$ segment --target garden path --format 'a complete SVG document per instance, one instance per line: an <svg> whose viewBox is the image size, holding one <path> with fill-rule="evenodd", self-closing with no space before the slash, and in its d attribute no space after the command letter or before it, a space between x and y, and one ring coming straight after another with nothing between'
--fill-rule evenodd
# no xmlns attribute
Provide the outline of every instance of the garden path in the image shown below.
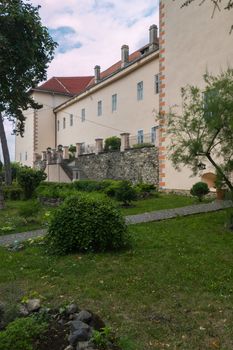
<svg viewBox="0 0 233 350"><path fill-rule="evenodd" d="M135 224L155 221L159 221L173 218L178 217L186 216L195 214L212 212L221 210L232 207L233 203L230 201L219 201L215 201L210 203L204 204L192 205L179 208L169 209L151 212L143 213L135 215L126 216L126 224ZM18 242L44 235L46 234L46 229L39 229L41 230L36 230L28 232L14 234L10 234L2 236L0 236L0 245L4 246L18 241Z"/></svg>

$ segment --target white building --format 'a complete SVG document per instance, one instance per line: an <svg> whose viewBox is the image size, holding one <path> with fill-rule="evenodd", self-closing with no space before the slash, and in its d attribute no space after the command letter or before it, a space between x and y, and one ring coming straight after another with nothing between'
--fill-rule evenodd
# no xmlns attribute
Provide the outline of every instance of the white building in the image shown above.
<svg viewBox="0 0 233 350"><path fill-rule="evenodd" d="M52 87L46 91L46 83L32 92L36 100L44 105L40 111L26 111L27 117L24 140L17 137L16 144L16 160L31 166L38 155L48 147L55 148L59 145L68 146L72 144L85 145L86 151L92 151L96 139L104 139L110 136L119 136L123 133L129 133L131 143L139 142L151 142L159 146L159 169L160 175L159 184L161 189L188 189L203 177L203 171L198 177L192 178L189 169L184 168L181 173L175 170L167 156L167 148L169 141L166 132L165 125L161 124L158 130L155 118L159 111L165 115L173 105L177 105L179 113L181 104L181 88L189 84L203 87L203 76L207 69L211 74L217 74L232 65L233 49L233 34L228 34L232 24L232 11L226 11L216 12L212 19L212 3L206 1L200 6L195 2L181 9L182 0L160 0L160 36L158 41L156 25L151 26L149 33L149 44L130 55L128 45L123 45L121 51L121 60L102 73L100 67L96 65L94 77L86 77L84 87L78 91L70 91L61 77L57 80L65 87L58 91ZM214 173L212 167L207 163L205 173ZM76 79L85 79L81 77Z"/></svg>

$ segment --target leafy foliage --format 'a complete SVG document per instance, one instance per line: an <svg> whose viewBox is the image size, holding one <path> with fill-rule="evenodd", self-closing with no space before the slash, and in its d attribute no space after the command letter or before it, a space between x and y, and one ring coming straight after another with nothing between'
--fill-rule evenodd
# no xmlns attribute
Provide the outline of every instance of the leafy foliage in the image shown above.
<svg viewBox="0 0 233 350"><path fill-rule="evenodd" d="M17 200L21 199L23 195L23 191L21 187L15 182L12 183L12 184L8 186L6 185L3 186L2 191L3 189L3 194L5 199L13 200Z"/></svg>
<svg viewBox="0 0 233 350"><path fill-rule="evenodd" d="M222 177L229 189L233 192L233 188L228 174L233 170L233 97L233 70L229 69L217 76L213 76L207 73L203 78L206 84L204 96L200 88L192 86L188 86L182 89L183 111L182 115L178 115L172 111L167 117L167 131L172 141L169 148L170 157L177 170L181 166L185 165L191 168L192 172L196 175L199 170L198 165L205 160L211 163L216 170Z"/></svg>
<svg viewBox="0 0 233 350"><path fill-rule="evenodd" d="M19 209L19 215L22 217L26 219L28 219L38 214L41 209L41 205L38 201L28 202L27 201L23 203Z"/></svg>
<svg viewBox="0 0 233 350"><path fill-rule="evenodd" d="M121 140L120 138L116 136L113 136L105 139L105 143L104 150L107 151L120 150L121 144Z"/></svg>
<svg viewBox="0 0 233 350"><path fill-rule="evenodd" d="M137 196L136 190L135 189L130 182L125 180L126 181L122 181L116 186L115 193L115 197L118 201L122 202L125 206L127 206L132 202L130 201L136 200Z"/></svg>
<svg viewBox="0 0 233 350"><path fill-rule="evenodd" d="M71 196L58 208L50 222L47 236L46 237L46 244L50 252L61 255L73 252L108 251L121 249L127 246L128 242L127 228L124 220L119 210L107 199L100 198L89 195Z"/></svg>
<svg viewBox="0 0 233 350"><path fill-rule="evenodd" d="M0 74L1 78L0 87L0 112L4 112L7 117L15 119L15 132L22 135L24 131L24 124L25 118L22 111L29 107L36 108L41 107L32 98L29 92L29 88L34 88L39 82L46 79L46 69L53 58L54 50L57 44L51 38L46 27L42 26L39 14L39 7L33 7L30 3L19 0L2 0L0 4Z"/></svg>
<svg viewBox="0 0 233 350"><path fill-rule="evenodd" d="M196 182L198 183L194 184L190 191L191 195L198 197L199 201L201 202L204 196L209 193L209 189L207 184L203 182Z"/></svg>
<svg viewBox="0 0 233 350"><path fill-rule="evenodd" d="M41 170L36 170L26 166L22 167L21 167L17 174L17 180L19 184L22 188L24 192L25 199L29 199L33 197L34 192L41 182L42 181L46 179L46 174Z"/></svg>
<svg viewBox="0 0 233 350"><path fill-rule="evenodd" d="M31 317L21 318L17 319L9 324L6 329L0 332L0 350L33 350L33 341L44 332L47 328L47 322L38 322L38 319Z"/></svg>

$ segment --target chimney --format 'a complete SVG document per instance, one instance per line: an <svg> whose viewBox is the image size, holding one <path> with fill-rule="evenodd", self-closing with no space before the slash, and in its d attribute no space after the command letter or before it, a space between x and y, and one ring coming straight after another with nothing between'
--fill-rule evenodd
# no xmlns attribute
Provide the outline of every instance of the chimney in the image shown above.
<svg viewBox="0 0 233 350"><path fill-rule="evenodd" d="M121 65L122 69L124 67L128 64L129 60L129 46L127 45L123 45L121 48Z"/></svg>
<svg viewBox="0 0 233 350"><path fill-rule="evenodd" d="M150 51L154 50L158 41L158 27L154 24L155 25L151 25L149 29L149 42L150 48L149 46Z"/></svg>
<svg viewBox="0 0 233 350"><path fill-rule="evenodd" d="M100 66L96 65L94 69L95 73L95 83L98 83L100 80Z"/></svg>

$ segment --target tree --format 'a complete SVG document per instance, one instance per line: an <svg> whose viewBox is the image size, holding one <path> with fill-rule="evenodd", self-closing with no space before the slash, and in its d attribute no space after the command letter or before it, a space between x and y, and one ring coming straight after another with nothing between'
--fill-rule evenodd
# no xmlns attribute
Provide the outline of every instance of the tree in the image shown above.
<svg viewBox="0 0 233 350"><path fill-rule="evenodd" d="M39 14L39 6L35 7L26 1L18 0L1 0L0 5L0 136L2 147L6 174L5 181L8 185L11 183L10 159L4 127L3 117L15 122L14 133L23 136L25 118L22 111L31 108L37 109L43 106L38 105L33 99L30 94L30 89L38 85L38 83L46 79L46 70L53 57L55 48L57 44L51 38L46 27L42 26Z"/></svg>
<svg viewBox="0 0 233 350"><path fill-rule="evenodd" d="M182 89L182 114L178 115L171 110L167 117L167 131L171 141L169 148L169 156L176 168L179 169L181 165L185 165L191 168L194 175L198 173L201 163L206 160L210 162L227 187L233 192L233 186L230 179L230 174L233 169L233 69L229 69L217 76L213 76L207 73L204 75L205 87L204 94L200 88L192 86L188 86Z"/></svg>
<svg viewBox="0 0 233 350"><path fill-rule="evenodd" d="M226 1L218 0L187 0L182 2L181 8L183 8L190 5L192 3L196 2L200 6L207 2L207 1L213 6L212 19L217 11L225 10L229 10L233 9L233 0L224 0ZM231 33L233 29L233 25L232 25L230 30L230 34Z"/></svg>

